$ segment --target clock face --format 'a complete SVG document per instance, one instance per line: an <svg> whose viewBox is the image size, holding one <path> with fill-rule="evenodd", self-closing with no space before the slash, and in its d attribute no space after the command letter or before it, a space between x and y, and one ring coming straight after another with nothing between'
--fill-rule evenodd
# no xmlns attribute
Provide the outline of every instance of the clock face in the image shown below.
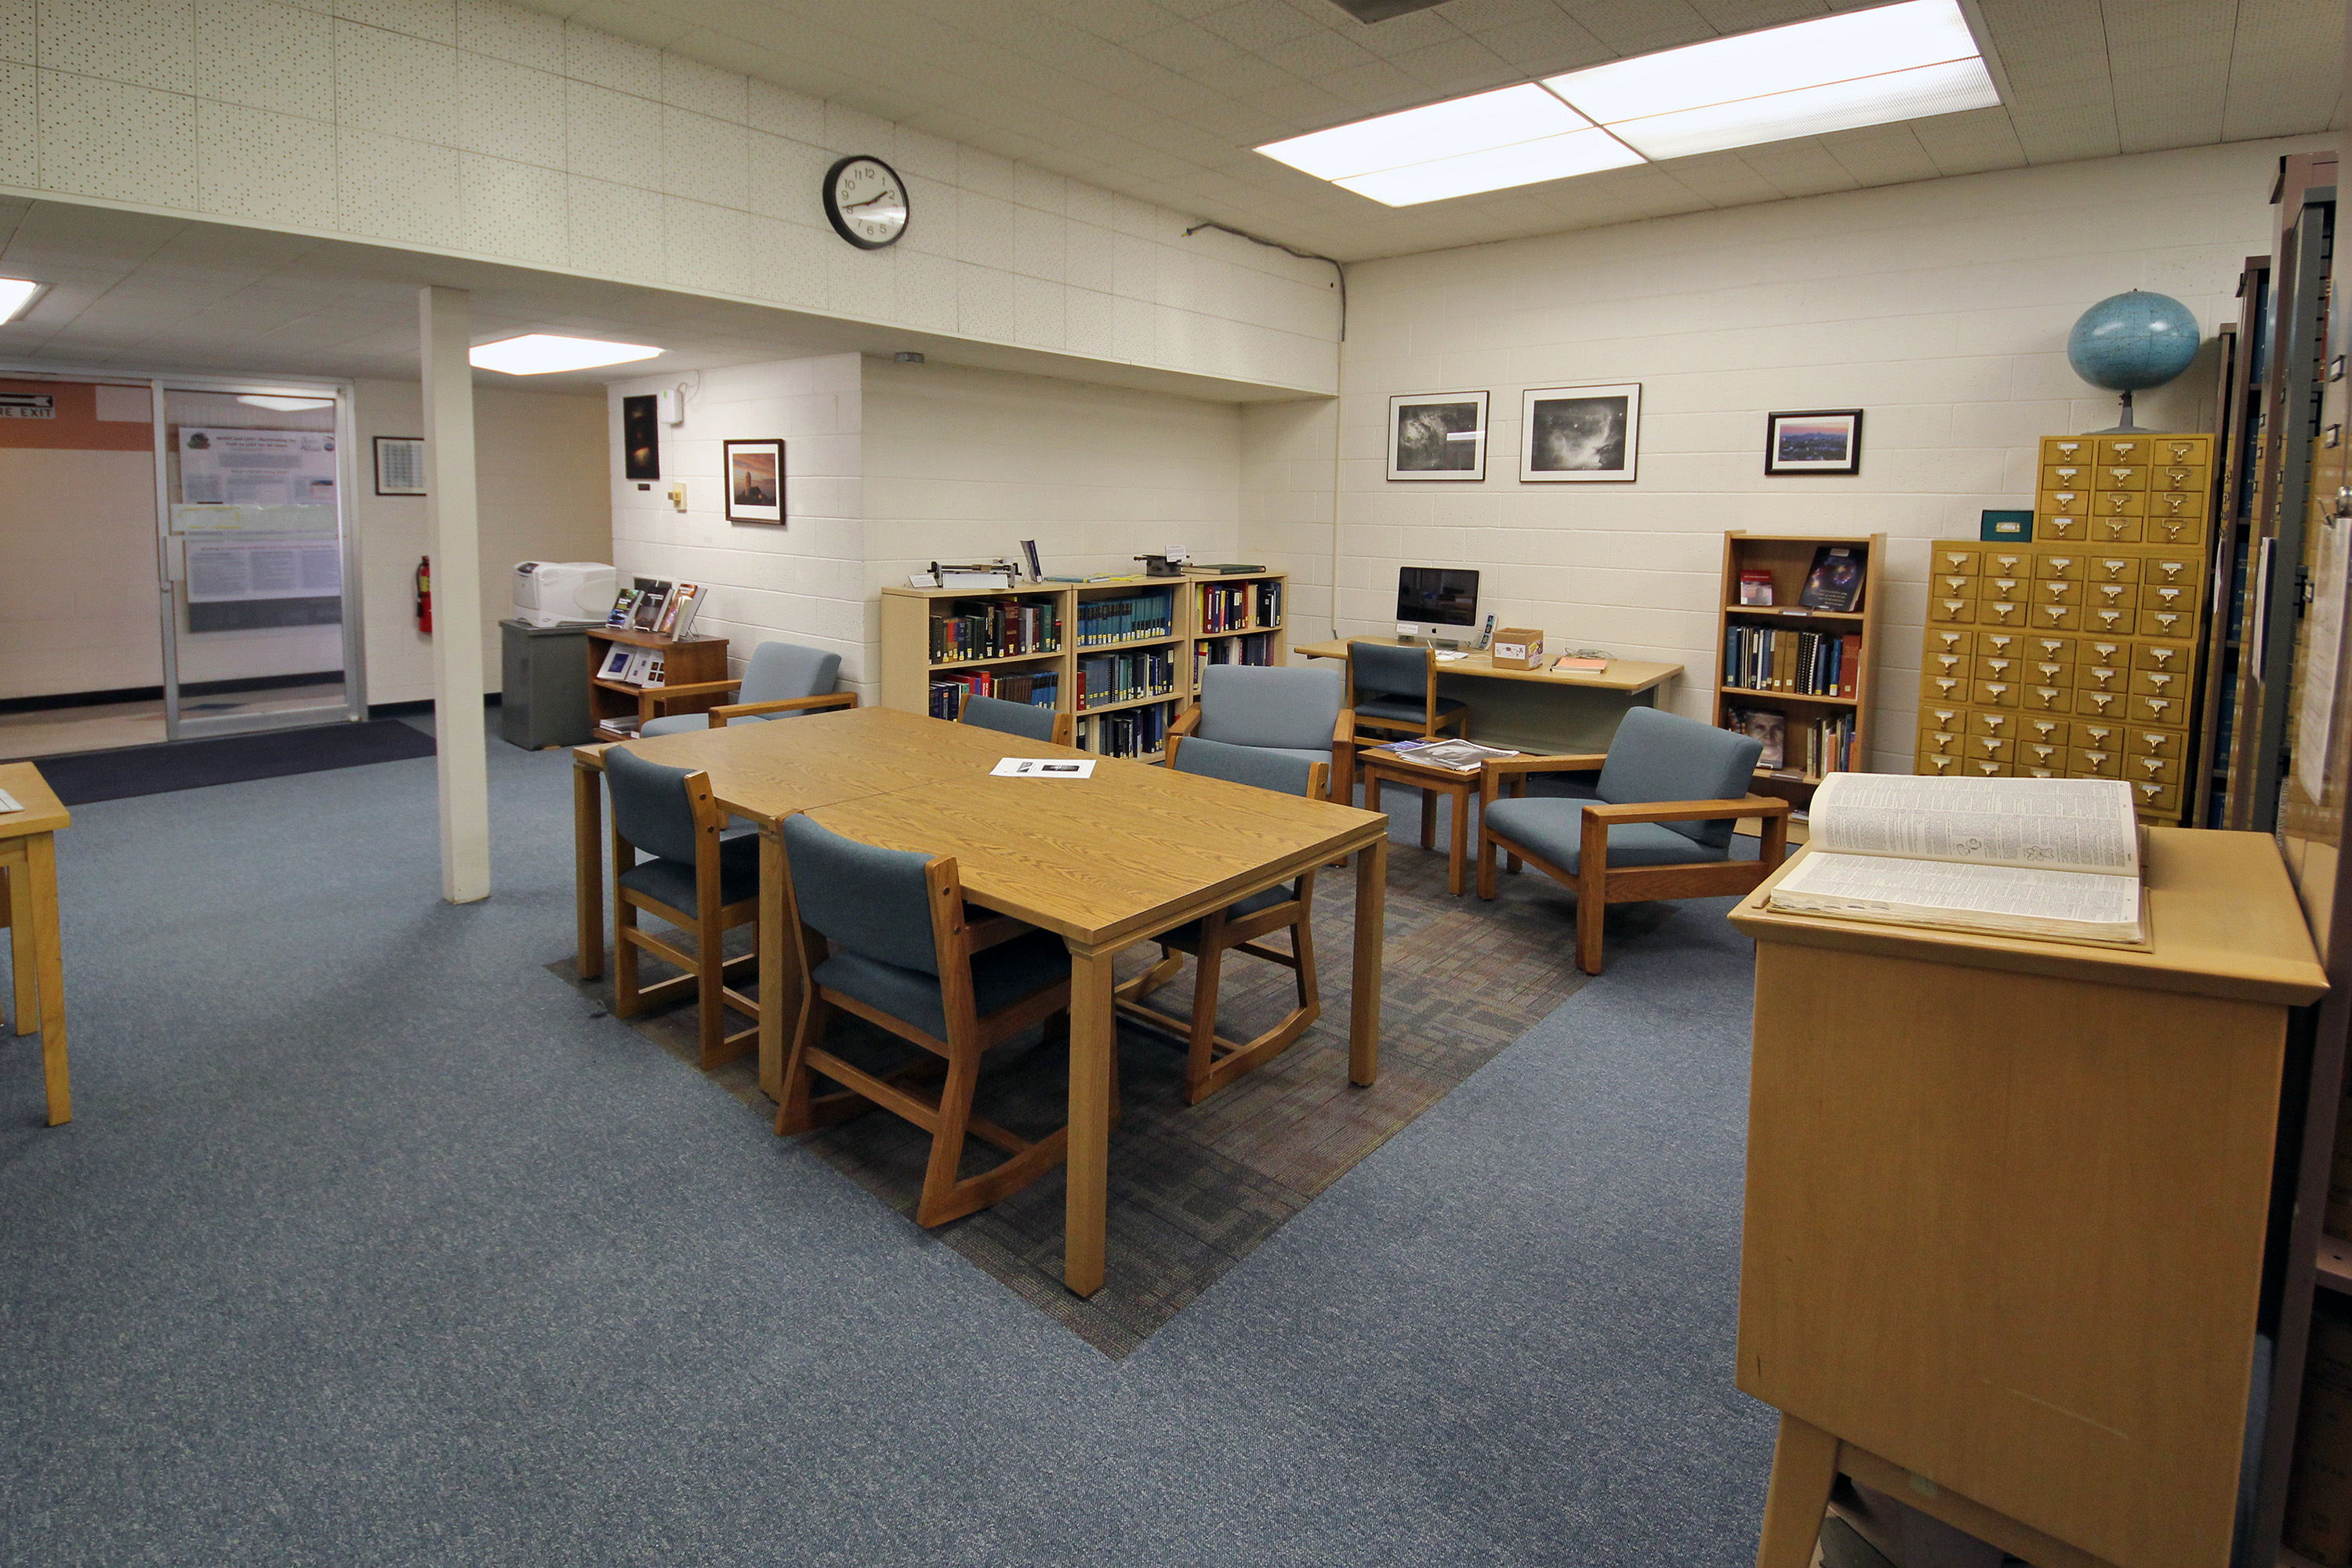
<svg viewBox="0 0 2352 1568"><path fill-rule="evenodd" d="M855 155L841 159L826 173L823 196L829 221L844 238L861 248L878 249L896 242L905 232L910 213L905 184L890 166L873 157Z"/></svg>

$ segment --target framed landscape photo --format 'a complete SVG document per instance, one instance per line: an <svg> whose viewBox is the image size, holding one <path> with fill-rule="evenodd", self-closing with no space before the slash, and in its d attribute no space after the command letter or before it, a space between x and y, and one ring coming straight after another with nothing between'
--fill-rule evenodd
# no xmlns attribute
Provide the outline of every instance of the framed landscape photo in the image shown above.
<svg viewBox="0 0 2352 1568"><path fill-rule="evenodd" d="M781 439L766 440L730 440L724 442L726 515L730 522L784 526L785 443Z"/></svg>
<svg viewBox="0 0 2352 1568"><path fill-rule="evenodd" d="M1484 480L1489 393L1480 391L1391 396L1390 400L1391 443L1387 478L1391 480Z"/></svg>
<svg viewBox="0 0 2352 1568"><path fill-rule="evenodd" d="M1765 471L1768 476L1808 474L1855 475L1859 472L1863 410L1862 409L1770 413L1768 416L1768 436Z"/></svg>
<svg viewBox="0 0 2352 1568"><path fill-rule="evenodd" d="M1622 482L1635 479L1642 384L1622 384L1535 389L1524 393L1522 417L1522 482Z"/></svg>

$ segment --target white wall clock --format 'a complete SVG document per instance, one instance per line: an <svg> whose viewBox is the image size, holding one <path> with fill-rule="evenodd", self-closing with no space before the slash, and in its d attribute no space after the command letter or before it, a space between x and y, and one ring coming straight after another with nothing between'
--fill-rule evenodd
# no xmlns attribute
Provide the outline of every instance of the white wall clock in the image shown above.
<svg viewBox="0 0 2352 1568"><path fill-rule="evenodd" d="M824 209L833 226L847 242L863 249L879 249L893 244L904 235L909 217L909 204L905 183L887 163L867 155L850 155L838 160L824 175L823 192Z"/></svg>

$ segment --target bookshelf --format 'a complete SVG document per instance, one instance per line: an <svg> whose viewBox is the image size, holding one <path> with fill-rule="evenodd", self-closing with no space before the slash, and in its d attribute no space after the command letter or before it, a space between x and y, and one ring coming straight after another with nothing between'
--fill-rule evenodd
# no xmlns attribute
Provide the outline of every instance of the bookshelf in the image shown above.
<svg viewBox="0 0 2352 1568"><path fill-rule="evenodd" d="M1160 759L1167 729L1196 700L1201 671L1208 663L1286 663L1286 574L1257 573L1214 576L1136 577L1081 584L1030 583L996 592L890 586L881 590L882 703L902 710L943 716L964 687L1075 714L1077 745L1105 754Z"/></svg>
<svg viewBox="0 0 2352 1568"><path fill-rule="evenodd" d="M1757 713L1779 714L1782 721L1782 763L1758 767L1756 791L1804 805L1843 752L1847 770L1865 771L1885 535L1786 535L1727 531L1721 584L1714 721L1721 728L1742 728L1741 716ZM1804 607L1798 603L1819 552L1826 546L1850 549L1863 567L1862 591L1855 610L1844 612ZM1740 604L1745 575L1769 574L1771 604ZM1768 647L1771 656L1769 686L1741 685L1757 655ZM1833 657L1838 688L1829 690L1826 678ZM1837 652L1830 656L1825 639L1835 639ZM1811 679L1823 689L1801 690Z"/></svg>
<svg viewBox="0 0 2352 1568"><path fill-rule="evenodd" d="M689 636L682 639L650 632L605 626L584 627L589 669L590 714L602 740L614 738L601 728L608 719L637 719L643 687L607 679L597 675L614 644L662 652L665 685L682 685L727 679L729 640L722 637ZM667 713L703 712L731 699L724 693L677 699L665 707Z"/></svg>

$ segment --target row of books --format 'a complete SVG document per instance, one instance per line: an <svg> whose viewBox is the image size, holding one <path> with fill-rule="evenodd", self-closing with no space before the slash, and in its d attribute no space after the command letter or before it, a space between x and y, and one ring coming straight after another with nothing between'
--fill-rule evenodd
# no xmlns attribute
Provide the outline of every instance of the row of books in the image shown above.
<svg viewBox="0 0 2352 1568"><path fill-rule="evenodd" d="M1078 647L1092 647L1169 637L1174 632L1174 603L1171 594L1162 593L1082 603L1078 606Z"/></svg>
<svg viewBox="0 0 2352 1568"><path fill-rule="evenodd" d="M1270 582L1227 584L1202 584L1200 588L1201 629L1207 634L1278 626L1280 620L1282 584Z"/></svg>
<svg viewBox="0 0 2352 1568"><path fill-rule="evenodd" d="M1061 648L1062 626L1053 601L1029 601L1009 596L998 599L954 601L946 615L934 616L929 623L930 662L939 663L1055 652Z"/></svg>
<svg viewBox="0 0 2352 1568"><path fill-rule="evenodd" d="M1150 697L1172 695L1175 690L1175 668L1171 651L1164 647L1139 653L1083 657L1076 660L1078 681L1078 710Z"/></svg>
<svg viewBox="0 0 2352 1568"><path fill-rule="evenodd" d="M646 687L664 685L664 652L656 648L635 647L616 642L610 647L597 672L598 679L621 684Z"/></svg>
<svg viewBox="0 0 2352 1568"><path fill-rule="evenodd" d="M1793 721L1780 711L1735 708L1727 710L1726 729L1758 739L1761 747L1758 767L1776 771L1800 771L1806 779L1816 779L1853 769L1855 724L1852 714Z"/></svg>
<svg viewBox="0 0 2352 1568"><path fill-rule="evenodd" d="M1137 758L1156 755L1165 749L1170 715L1170 705L1157 705L1077 719L1073 740L1078 748L1110 757Z"/></svg>
<svg viewBox="0 0 2352 1568"><path fill-rule="evenodd" d="M1057 705L1059 691L1058 671L1008 673L982 670L935 679L929 684L929 710L930 716L953 721L960 717L965 693L1052 709Z"/></svg>
<svg viewBox="0 0 2352 1568"><path fill-rule="evenodd" d="M650 582L641 579L638 585L620 591L605 623L609 628L628 629L680 638L687 637L708 589L695 583Z"/></svg>
<svg viewBox="0 0 2352 1568"><path fill-rule="evenodd" d="M1853 698L1855 694L1855 679L1861 665L1860 637L1835 633L1733 625L1726 628L1722 680L1727 687L1753 690L1769 690Z"/></svg>
<svg viewBox="0 0 2352 1568"><path fill-rule="evenodd" d="M1193 646L1193 685L1196 691L1199 688L1202 670L1209 664L1235 664L1266 666L1274 664L1274 637L1270 632L1227 638L1216 642L1198 641Z"/></svg>

